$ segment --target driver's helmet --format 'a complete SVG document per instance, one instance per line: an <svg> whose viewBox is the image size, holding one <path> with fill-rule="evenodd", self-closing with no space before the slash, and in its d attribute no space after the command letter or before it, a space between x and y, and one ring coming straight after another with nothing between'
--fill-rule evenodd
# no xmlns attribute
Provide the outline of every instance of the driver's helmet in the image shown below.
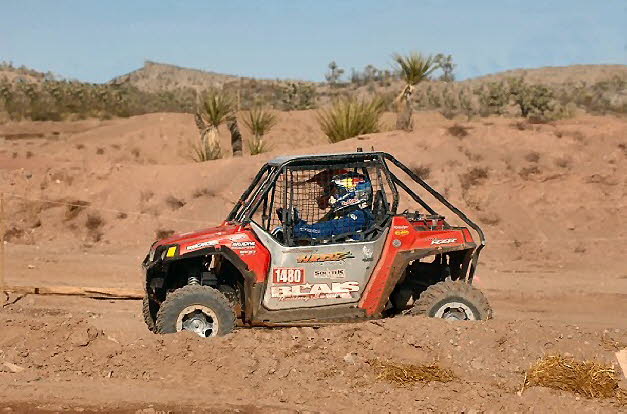
<svg viewBox="0 0 627 414"><path fill-rule="evenodd" d="M341 212L345 210L353 210L356 208L366 208L370 206L373 194L371 182L365 175L354 172L343 172L332 177L325 189L325 192L328 196L328 203L334 213Z"/></svg>

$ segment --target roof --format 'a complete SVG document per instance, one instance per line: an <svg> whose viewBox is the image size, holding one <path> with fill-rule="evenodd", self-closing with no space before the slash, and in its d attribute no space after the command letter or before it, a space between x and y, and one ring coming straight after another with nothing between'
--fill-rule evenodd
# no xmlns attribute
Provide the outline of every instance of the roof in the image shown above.
<svg viewBox="0 0 627 414"><path fill-rule="evenodd" d="M342 153L313 154L292 155L280 156L268 161L268 165L279 166L285 164L285 163L297 160L337 160L343 158L360 159L369 158L385 153L379 152L346 152Z"/></svg>

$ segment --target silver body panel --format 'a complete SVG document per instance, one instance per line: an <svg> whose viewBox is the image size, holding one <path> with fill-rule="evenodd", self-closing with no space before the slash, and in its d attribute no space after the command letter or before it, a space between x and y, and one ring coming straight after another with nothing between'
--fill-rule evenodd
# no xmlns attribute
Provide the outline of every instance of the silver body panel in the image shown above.
<svg viewBox="0 0 627 414"><path fill-rule="evenodd" d="M271 254L271 262L262 304L269 310L281 310L294 308L313 307L359 302L381 254L387 235L387 231L374 241L325 244L314 246L299 246L289 247L281 245L270 235L252 221L253 231Z"/></svg>

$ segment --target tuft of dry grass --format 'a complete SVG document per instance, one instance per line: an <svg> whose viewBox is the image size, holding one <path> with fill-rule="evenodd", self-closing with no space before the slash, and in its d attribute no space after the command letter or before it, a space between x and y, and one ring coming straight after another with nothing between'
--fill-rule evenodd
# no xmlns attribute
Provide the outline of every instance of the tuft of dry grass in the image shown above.
<svg viewBox="0 0 627 414"><path fill-rule="evenodd" d="M196 189L191 196L195 199L202 197L210 197L215 196L215 193L207 188L204 187Z"/></svg>
<svg viewBox="0 0 627 414"><path fill-rule="evenodd" d="M571 357L567 357L557 354L542 357L527 370L521 392L527 387L538 386L572 392L590 398L617 398L623 400L627 397L627 390L619 387L619 375L613 365L595 361L578 361Z"/></svg>
<svg viewBox="0 0 627 414"><path fill-rule="evenodd" d="M65 218L66 222L75 218L86 208L90 205L90 202L85 201L81 200L68 200L66 207Z"/></svg>
<svg viewBox="0 0 627 414"><path fill-rule="evenodd" d="M95 242L99 242L102 238L103 234L101 230L105 223L103 218L101 217L99 213L95 212L87 215L87 220L86 218L85 226L88 230L88 236Z"/></svg>
<svg viewBox="0 0 627 414"><path fill-rule="evenodd" d="M177 198L172 195L168 195L170 196L166 197L165 202L170 209L175 210L179 209L185 206L186 202Z"/></svg>
<svg viewBox="0 0 627 414"><path fill-rule="evenodd" d="M431 168L428 166L422 165L418 165L411 168L412 173L413 172L419 177L424 180L425 180L429 178L431 174Z"/></svg>
<svg viewBox="0 0 627 414"><path fill-rule="evenodd" d="M449 134L456 137L461 138L466 136L469 134L468 131L469 128L458 124L455 124L447 129Z"/></svg>
<svg viewBox="0 0 627 414"><path fill-rule="evenodd" d="M175 234L175 232L174 230L164 229L157 229L155 233L157 240L168 238Z"/></svg>
<svg viewBox="0 0 627 414"><path fill-rule="evenodd" d="M399 386L410 386L418 383L441 382L450 382L458 378L451 370L439 367L435 362L429 365L418 365L399 363L388 361L372 360L368 362L377 371L377 379L381 379Z"/></svg>
<svg viewBox="0 0 627 414"><path fill-rule="evenodd" d="M460 180L462 189L465 190L469 189L470 187L478 185L488 178L489 174L487 168L481 167L473 167L467 172L461 175L460 176Z"/></svg>

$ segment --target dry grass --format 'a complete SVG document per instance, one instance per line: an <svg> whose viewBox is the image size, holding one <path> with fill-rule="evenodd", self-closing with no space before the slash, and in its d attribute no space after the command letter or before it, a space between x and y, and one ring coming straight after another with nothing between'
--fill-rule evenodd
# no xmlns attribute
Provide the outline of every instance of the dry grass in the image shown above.
<svg viewBox="0 0 627 414"><path fill-rule="evenodd" d="M167 238L168 238L175 234L175 232L174 230L166 229L158 229L155 231L155 235L158 241L159 240Z"/></svg>
<svg viewBox="0 0 627 414"><path fill-rule="evenodd" d="M186 202L175 197L171 195L169 195L165 200L166 205L170 208L170 209L175 210L179 209L185 206Z"/></svg>
<svg viewBox="0 0 627 414"><path fill-rule="evenodd" d="M449 382L458 378L451 370L439 367L435 362L429 365L419 365L396 363L388 361L372 360L368 362L377 371L377 379L381 379L399 386L410 386L418 383L441 382Z"/></svg>
<svg viewBox="0 0 627 414"><path fill-rule="evenodd" d="M81 200L68 200L66 205L65 220L67 221L71 220L75 218L86 208L90 205L90 202L85 201Z"/></svg>
<svg viewBox="0 0 627 414"><path fill-rule="evenodd" d="M431 174L431 168L428 166L422 165L418 165L411 168L412 173L413 172L419 177L424 180L425 180L429 178Z"/></svg>
<svg viewBox="0 0 627 414"><path fill-rule="evenodd" d="M462 189L465 190L469 189L470 187L478 185L488 178L489 174L487 168L481 167L472 167L469 171L465 173L460 175L460 180Z"/></svg>
<svg viewBox="0 0 627 414"><path fill-rule="evenodd" d="M195 199L202 197L211 197L217 195L212 191L207 188L203 187L197 189L193 192L192 197Z"/></svg>
<svg viewBox="0 0 627 414"><path fill-rule="evenodd" d="M618 398L624 401L627 396L627 390L619 388L619 375L613 365L594 361L577 361L573 358L560 355L552 355L541 358L526 371L523 386L523 391L526 387L537 386L546 387L575 393L590 398Z"/></svg>
<svg viewBox="0 0 627 414"><path fill-rule="evenodd" d="M469 128L458 124L455 124L447 129L449 134L453 136L461 138L466 136L470 133L468 133Z"/></svg>

